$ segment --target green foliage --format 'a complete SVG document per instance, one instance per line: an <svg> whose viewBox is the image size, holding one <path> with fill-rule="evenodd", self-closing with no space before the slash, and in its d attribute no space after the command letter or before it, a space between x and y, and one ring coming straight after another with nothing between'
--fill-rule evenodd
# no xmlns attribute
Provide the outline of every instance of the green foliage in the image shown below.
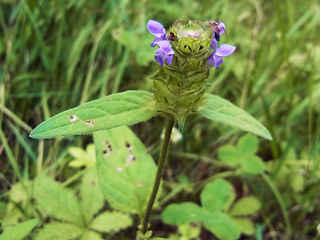
<svg viewBox="0 0 320 240"><path fill-rule="evenodd" d="M39 230L35 238L38 240L47 239L56 240L65 240L78 238L85 239L102 239L101 234L106 233L112 234L130 226L132 222L131 218L127 215L122 213L106 211L100 212L104 204L104 199L98 183L97 173L95 168L90 168L84 175L80 189L80 193L81 201L75 196L74 192L69 189L63 187L46 175L42 175L36 178L34 189L34 196L40 209L43 214L55 218L50 223L44 224L44 228Z"/></svg>
<svg viewBox="0 0 320 240"><path fill-rule="evenodd" d="M239 107L237 107L225 99L215 95L210 94L206 94L206 103L197 111L205 117L211 120L230 125L245 131L250 132L263 137L269 140L273 139L272 138L268 130L258 121Z"/></svg>
<svg viewBox="0 0 320 240"><path fill-rule="evenodd" d="M38 219L32 219L16 225L10 228L0 235L0 240L22 240L38 225L39 221Z"/></svg>
<svg viewBox="0 0 320 240"><path fill-rule="evenodd" d="M245 172L253 174L258 174L263 172L266 168L264 162L257 156L255 154L258 149L258 139L253 136L249 135L245 135L238 140L237 146L227 145L220 148L218 154L220 160L231 166L235 167L239 167Z"/></svg>
<svg viewBox="0 0 320 240"><path fill-rule="evenodd" d="M235 197L234 189L230 183L222 179L219 178L207 183L201 193L201 207L193 203L172 204L167 207L162 214L161 217L164 222L168 224L180 225L192 222L202 222L204 226L220 239L238 239L240 232L251 236L254 232L254 228L252 222L244 216L250 215L258 211L261 206L259 201L254 197L245 197L234 203Z"/></svg>
<svg viewBox="0 0 320 240"><path fill-rule="evenodd" d="M154 38L150 33L146 31L142 32L142 31L139 32L126 29L120 29L118 30L113 31L113 37L120 43L125 46L133 52L135 57L138 64L142 66L147 66L147 65L150 61L154 59L154 52L149 50L151 49L145 47L150 45L150 44L154 39Z"/></svg>
<svg viewBox="0 0 320 240"><path fill-rule="evenodd" d="M69 153L75 158L70 162L69 162L68 166L76 168L85 167L89 167L93 166L96 162L96 159L95 148L94 144L88 144L85 152L82 148L76 147L71 147L68 149Z"/></svg>
<svg viewBox="0 0 320 240"><path fill-rule="evenodd" d="M200 235L201 229L199 225L200 224L191 224L187 223L189 224L183 224L178 226L178 229L177 234L171 234L168 239L185 240L200 240L199 233Z"/></svg>
<svg viewBox="0 0 320 240"><path fill-rule="evenodd" d="M45 175L40 175L42 176L37 177L35 181L34 192L34 196L41 210L45 211L47 215L51 215L60 220L62 220L77 223L75 224L83 225L84 223L81 215L80 206L79 202L74 193L70 190L62 187L59 183L54 181L49 177Z"/></svg>
<svg viewBox="0 0 320 240"><path fill-rule="evenodd" d="M131 130L127 126L105 131L94 132L94 140L96 148L97 160L97 166L101 188L106 198L111 206L116 209L130 213L134 213L139 214L140 217L143 217L149 196L152 190L156 169L155 163L150 155L148 155L144 146Z"/></svg>
<svg viewBox="0 0 320 240"><path fill-rule="evenodd" d="M29 187L24 181L33 179L43 171L48 171L58 178L70 181L83 172L67 167L66 153L70 145L79 147L86 146L91 136L43 141L34 141L27 137L33 127L55 114L89 100L96 99L111 93L132 89L142 89L151 92L151 77L155 64L147 64L154 50L150 45L150 36L145 25L149 18L162 22L167 30L177 18L186 19L221 20L226 24L228 37L220 39L222 44L226 41L238 47L235 54L226 61L219 70L212 70L207 80L208 84L206 91L224 97L245 110L265 124L273 137L273 142L261 142L257 157L268 160L266 170L285 203L283 210L289 214L293 233L288 235L277 199L260 177L241 174L241 178L235 177L233 171L221 172L226 169L225 161L216 162L217 150L225 145L231 145L238 137L233 129L223 125L201 120L195 115L189 117L184 126L183 140L173 146L171 153L172 158L165 176L164 192L169 192L162 202L195 201L191 194L210 176L226 175L249 195L253 194L263 200L263 213L258 216L260 223L258 239L267 238L275 232L281 238L296 239L317 238L316 229L319 217L319 152L320 120L319 116L320 70L317 66L320 61L319 28L319 0L303 1L238 1L234 0L198 1L168 0L160 1L97 1L71 0L66 2L54 0L50 1L22 1L2 0L0 6L0 66L0 150L0 197L6 213L0 213L3 231L18 223L18 219L25 221L33 217L40 219L31 202L33 186ZM157 140L163 126L157 118L145 124L136 125L134 129L148 146L148 150L156 157L159 144ZM188 189L175 185L180 174L186 175L191 180ZM91 231L83 234L82 239L101 239L102 234ZM161 223L157 222L157 233L164 235L166 230ZM134 239L134 231L130 232L126 238ZM242 237L249 240L254 237Z"/></svg>
<svg viewBox="0 0 320 240"><path fill-rule="evenodd" d="M34 129L29 136L35 138L49 138L63 136L86 134L101 130L105 130L125 125L131 125L143 121L148 120L156 114L156 110L154 108L154 102L152 98L152 94L144 91L126 91L126 92L115 94L93 101L87 103L75 108L63 112L47 120Z"/></svg>

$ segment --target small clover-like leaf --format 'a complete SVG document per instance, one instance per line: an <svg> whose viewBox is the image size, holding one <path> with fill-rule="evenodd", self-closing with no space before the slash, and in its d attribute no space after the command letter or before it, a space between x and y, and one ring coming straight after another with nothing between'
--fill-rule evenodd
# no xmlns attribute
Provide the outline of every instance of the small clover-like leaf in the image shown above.
<svg viewBox="0 0 320 240"><path fill-rule="evenodd" d="M230 205L231 205L235 198L235 193L233 188L231 184L223 179L218 178L220 179L216 179L209 183L205 185L205 186L201 193L201 202L203 207L207 210L212 212L215 211L220 211L224 209L228 209Z"/></svg>
<svg viewBox="0 0 320 240"><path fill-rule="evenodd" d="M238 140L237 146L227 145L220 148L218 154L220 160L233 167L240 167L244 171L248 173L255 174L263 173L266 168L265 164L259 157L254 154L257 150L258 146L258 142L256 137L248 135L246 135Z"/></svg>
<svg viewBox="0 0 320 240"><path fill-rule="evenodd" d="M242 233L247 234L245 235L250 235L254 234L255 230L253 223L249 219L245 218L232 218L233 220L238 226Z"/></svg>
<svg viewBox="0 0 320 240"><path fill-rule="evenodd" d="M242 109L234 105L230 102L218 96L210 94L205 94L206 102L203 106L199 108L198 112L205 117L211 120L226 124L257 135L265 138L272 141L272 137L269 132L261 123L246 112Z"/></svg>
<svg viewBox="0 0 320 240"><path fill-rule="evenodd" d="M192 222L196 222L201 220L203 216L203 212L201 208L197 205L193 203L189 202L184 202L186 203L176 204L172 204L167 207L163 212L161 217L164 223L169 224L178 225Z"/></svg>
<svg viewBox="0 0 320 240"><path fill-rule="evenodd" d="M220 160L228 164L228 165L235 166L239 165L239 152L237 148L233 146L229 145L227 145L220 148L218 154Z"/></svg>
<svg viewBox="0 0 320 240"><path fill-rule="evenodd" d="M242 198L233 205L229 212L230 215L235 216L244 216L249 215L254 213L260 209L261 205L260 201L255 197L251 196L247 197Z"/></svg>
<svg viewBox="0 0 320 240"><path fill-rule="evenodd" d="M257 138L256 137L249 134L247 134L243 136L238 140L237 147L240 151L246 154L253 154L258 150L258 146L259 142Z"/></svg>
<svg viewBox="0 0 320 240"><path fill-rule="evenodd" d="M256 174L262 173L265 169L265 165L260 158L254 155L249 155L241 158L240 162L243 170L249 173Z"/></svg>
<svg viewBox="0 0 320 240"><path fill-rule="evenodd" d="M211 212L213 213L208 213L203 219L204 226L214 234L220 239L227 240L235 240L239 238L240 234L240 229L238 225L233 221L233 219L226 214L221 212Z"/></svg>

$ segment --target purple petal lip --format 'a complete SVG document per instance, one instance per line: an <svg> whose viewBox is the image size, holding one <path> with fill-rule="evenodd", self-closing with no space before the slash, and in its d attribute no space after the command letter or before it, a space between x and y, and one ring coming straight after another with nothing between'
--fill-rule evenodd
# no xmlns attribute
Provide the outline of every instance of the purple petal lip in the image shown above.
<svg viewBox="0 0 320 240"><path fill-rule="evenodd" d="M155 36L159 38L161 38L164 34L165 36L165 30L161 23L158 22L153 20L149 20L147 24L147 27L150 33L151 33Z"/></svg>
<svg viewBox="0 0 320 240"><path fill-rule="evenodd" d="M231 54L235 51L236 47L228 44L222 44L217 50L216 48L215 55L220 56L227 56Z"/></svg>
<svg viewBox="0 0 320 240"><path fill-rule="evenodd" d="M218 43L214 36L212 38L211 45L213 46L210 46L210 49L216 49L218 47Z"/></svg>
<svg viewBox="0 0 320 240"><path fill-rule="evenodd" d="M163 50L165 54L174 54L174 52L169 41L165 40L167 41L163 41L159 42L159 46L161 50L162 49Z"/></svg>
<svg viewBox="0 0 320 240"><path fill-rule="evenodd" d="M147 26L149 32L155 36L154 40L151 44L152 47L159 46L159 50L158 48L156 51L155 59L162 67L165 61L166 61L168 65L171 65L173 58L174 51L173 50L169 41L167 40L166 35L166 31L162 24L158 22L153 20L149 20Z"/></svg>
<svg viewBox="0 0 320 240"><path fill-rule="evenodd" d="M225 31L225 24L223 22L219 22L218 26L219 30L219 35L222 35Z"/></svg>

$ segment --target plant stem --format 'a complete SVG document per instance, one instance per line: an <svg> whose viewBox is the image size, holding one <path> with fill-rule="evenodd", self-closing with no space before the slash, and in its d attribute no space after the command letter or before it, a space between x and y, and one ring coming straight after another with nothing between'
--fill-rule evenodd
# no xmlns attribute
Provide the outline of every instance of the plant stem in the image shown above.
<svg viewBox="0 0 320 240"><path fill-rule="evenodd" d="M168 153L168 147L172 130L174 123L174 119L170 117L171 118L167 117L169 118L166 118L166 123L164 136L161 153L160 154L160 160L159 160L157 172L153 188L153 190L150 197L144 218L143 224L142 231L143 234L147 232L149 219L151 212L160 184L163 173L164 168Z"/></svg>

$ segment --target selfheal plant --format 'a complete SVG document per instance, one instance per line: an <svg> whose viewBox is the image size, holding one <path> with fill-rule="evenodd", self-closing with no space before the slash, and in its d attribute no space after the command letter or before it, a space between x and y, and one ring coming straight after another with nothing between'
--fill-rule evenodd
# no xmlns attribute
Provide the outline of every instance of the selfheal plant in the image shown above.
<svg viewBox="0 0 320 240"><path fill-rule="evenodd" d="M154 96L161 111L174 116L182 126L188 114L197 110L204 102L203 96L205 92L206 80L209 74L209 71L212 66L218 68L223 61L222 57L230 55L237 48L226 43L218 47L218 41L220 41L220 37L225 31L225 24L221 22L209 21L204 22L196 21L189 21L177 20L172 26L168 35L166 35L164 27L159 23L150 19L147 25L149 31L156 37L151 44L152 47L159 46L155 53L155 60L160 64L159 69L154 77Z"/></svg>
<svg viewBox="0 0 320 240"><path fill-rule="evenodd" d="M113 94L66 111L52 117L39 125L31 132L30 137L37 138L47 138L94 133L95 139L99 144L100 148L96 146L97 162L98 166L105 160L103 156L115 156L120 151L114 151L109 141L102 140L98 137L103 133L97 131L110 129L129 125L148 120L157 115L164 117L166 123L162 147L159 159L157 172L154 178L154 183L150 198L146 193L144 184L138 183L139 191L139 198L145 198L141 201L149 203L140 207L139 214L141 226L137 236L138 239L148 239L152 234L148 229L149 218L156 198L168 153L168 147L171 133L176 121L182 127L188 114L197 113L213 121L224 123L265 138L271 140L271 136L267 129L257 120L240 108L235 106L227 100L215 95L205 93L206 81L211 67L219 68L223 61L223 57L229 55L235 51L236 47L226 44L219 45L221 35L225 32L225 23L218 21L189 21L177 20L167 33L162 24L150 19L147 26L149 32L156 37L150 47L159 47L155 52L155 59L158 63L158 68L154 76L154 84L153 93L142 91L129 91ZM115 167L114 171L122 173L124 168ZM103 177L101 187L109 185ZM125 167L132 168L133 164L124 163ZM129 156L133 156L130 147ZM120 128L112 130L120 132ZM117 201L124 201L121 197ZM100 152L102 144L104 149ZM127 182L121 185L126 186Z"/></svg>

